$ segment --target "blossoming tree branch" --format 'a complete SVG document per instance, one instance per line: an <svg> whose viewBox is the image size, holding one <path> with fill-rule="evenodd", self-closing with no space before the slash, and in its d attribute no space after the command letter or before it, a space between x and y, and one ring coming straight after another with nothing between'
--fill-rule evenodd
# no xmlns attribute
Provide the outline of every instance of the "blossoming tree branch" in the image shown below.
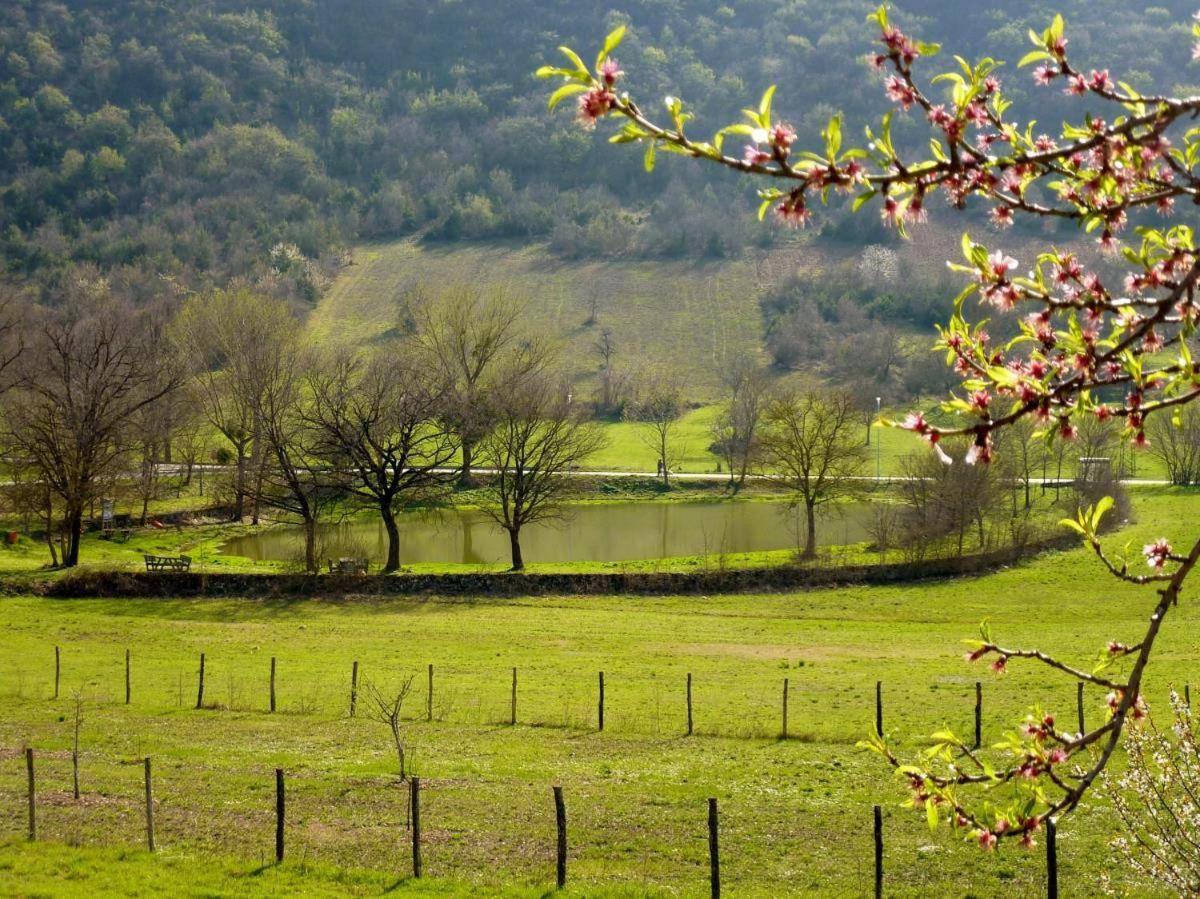
<svg viewBox="0 0 1200 899"><path fill-rule="evenodd" d="M998 60L962 60L931 77L917 74L940 49L901 32L883 6L868 18L879 28L879 48L870 58L894 107L860 146L846 146L840 116L830 119L815 150L800 150L795 128L772 117L773 86L744 117L706 140L692 135L684 101L667 96L663 118L653 116L619 86L624 73L614 56L625 28L610 33L591 68L565 46L566 66L541 68L537 74L564 82L548 100L551 108L573 97L581 124L591 129L603 117L622 120L611 142L642 144L648 171L661 151L701 159L762 180L760 218L772 211L783 223L802 228L833 190L851 195L854 210L877 201L884 221L902 231L925 220L929 200L939 194L960 210L973 198L988 205L992 224L1006 229L1018 215L1074 221L1126 270L1121 283L1111 282L1070 251L1049 249L1023 274L1016 259L963 236L964 262L950 266L968 279L937 342L963 383L942 406L959 419L954 427L936 427L918 412L898 424L922 436L948 462L940 442L947 436L967 438L966 464L989 463L996 430L1033 415L1048 440L1072 440L1082 416L1123 420L1127 439L1144 447L1151 415L1172 415L1200 394L1200 368L1188 349L1197 321L1196 286L1200 268L1192 227L1169 223L1178 201L1200 204L1200 128L1190 124L1200 111L1200 98L1141 94L1104 71L1075 68L1061 16L1042 33L1030 32L1033 48L1020 62L1038 84L1098 103L1111 113L1063 125L1056 137L1015 116L998 77ZM910 763L902 760L883 736L866 742L898 771L932 827L947 822L987 849L1008 838L1030 847L1046 819L1072 812L1110 761L1126 725L1146 715L1140 688L1160 630L1200 556L1200 541L1181 554L1163 539L1145 547L1142 573L1105 551L1098 533L1112 501L1102 501L1069 521L1115 578L1156 591L1146 631L1136 643L1109 642L1096 666L1077 667L1040 651L1002 645L983 627L966 658L989 661L998 674L1013 660L1044 665L1073 680L1106 690L1108 714L1093 730L1072 733L1038 708L992 753L983 753L949 730L934 734L931 747ZM928 154L910 155L894 143L890 124L897 111L925 117L932 131ZM994 343L966 302L973 297L984 307L1019 316L1019 334L1002 346ZM1157 215L1169 220L1163 227L1129 226Z"/></svg>

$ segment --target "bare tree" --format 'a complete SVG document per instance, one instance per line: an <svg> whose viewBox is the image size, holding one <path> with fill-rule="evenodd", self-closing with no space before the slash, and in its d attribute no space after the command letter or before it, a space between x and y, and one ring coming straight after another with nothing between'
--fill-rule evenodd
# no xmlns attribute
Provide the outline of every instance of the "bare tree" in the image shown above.
<svg viewBox="0 0 1200 899"><path fill-rule="evenodd" d="M304 567L308 573L317 573L316 542L318 525L323 516L344 498L344 477L338 469L323 463L320 456L324 436L313 426L309 411L312 400L306 393L305 366L307 361L301 349L297 331L281 329L272 338L258 358L257 383L261 388L254 413L264 446L270 454L270 463L263 459L259 494L263 502L276 510L292 515L300 520L304 533Z"/></svg>
<svg viewBox="0 0 1200 899"><path fill-rule="evenodd" d="M562 380L542 372L511 380L504 396L497 398L497 425L480 445L482 456L495 471L485 512L510 535L512 570L519 571L525 567L520 544L520 529L533 522L551 520L562 516L561 498L567 485L564 473L575 467L603 445L603 436L595 424L584 421L568 401Z"/></svg>
<svg viewBox="0 0 1200 899"><path fill-rule="evenodd" d="M679 463L678 429L679 421L685 409L684 382L680 375L664 369L651 369L642 376L635 399L628 406L625 413L626 419L638 425L639 436L644 444L655 453L659 464L659 475L665 488L670 487L670 473Z"/></svg>
<svg viewBox="0 0 1200 899"><path fill-rule="evenodd" d="M114 476L128 446L131 420L143 409L156 403L179 387L183 376L162 353L162 345L150 338L149 313L135 313L102 295L84 309L76 302L58 312L45 314L29 335L29 351L21 356L19 386L7 404L8 442L35 465L43 482L62 500L68 540L61 564L69 568L78 564L85 512L95 498L98 484L107 476Z"/></svg>
<svg viewBox="0 0 1200 899"><path fill-rule="evenodd" d="M739 488L744 485L748 473L760 450L760 426L770 387L770 380L766 372L750 356L739 356L721 374L728 398L712 424L714 449L728 467L730 485Z"/></svg>
<svg viewBox="0 0 1200 899"><path fill-rule="evenodd" d="M615 415L623 410L628 383L627 378L622 376L616 366L617 349L611 328L604 327L593 344L593 351L599 361L599 387L596 399L597 413L603 416Z"/></svg>
<svg viewBox="0 0 1200 899"><path fill-rule="evenodd" d="M385 691L372 681L368 680L365 685L367 695L370 701L369 718L384 724L388 727L398 759L400 781L407 781L407 746L402 727L402 713L404 703L411 693L415 676L409 675L401 683L398 689Z"/></svg>
<svg viewBox="0 0 1200 899"><path fill-rule="evenodd" d="M846 393L810 390L802 392L793 391L782 394L769 403L764 414L763 452L764 474L793 492L796 502L804 507L807 527L803 556L812 558L816 551L816 508L832 501L862 491L863 482L856 479L861 471L865 455L859 431L856 404Z"/></svg>
<svg viewBox="0 0 1200 899"><path fill-rule="evenodd" d="M587 315L583 323L584 327L594 326L599 320L599 315L603 294L600 282L592 281L584 290L583 297Z"/></svg>
<svg viewBox="0 0 1200 899"><path fill-rule="evenodd" d="M1162 461L1167 470L1168 477L1173 485L1192 485L1200 481L1200 410L1188 405L1178 412L1178 422L1173 422L1168 416L1159 416L1152 418L1149 425L1150 439L1150 449L1153 455Z"/></svg>
<svg viewBox="0 0 1200 899"><path fill-rule="evenodd" d="M232 518L239 521L246 515L246 500L251 494L251 458L260 470L267 449L260 445L261 427L256 415L261 406L265 380L273 366L276 337L292 335L299 327L285 302L240 289L193 297L185 304L173 324L172 335L181 354L193 361L192 391L213 428L227 440L233 450L236 469Z"/></svg>
<svg viewBox="0 0 1200 899"><path fill-rule="evenodd" d="M451 463L458 445L455 436L441 422L445 391L428 370L387 351L367 361L350 354L342 354L310 375L307 383L313 400L308 417L318 433L319 455L351 474L350 489L358 498L374 507L382 518L389 541L384 573L392 573L400 567L400 536L394 507L402 496L418 496L439 484L438 470Z"/></svg>
<svg viewBox="0 0 1200 899"><path fill-rule="evenodd" d="M514 355L532 361L522 350L525 345L520 327L523 307L512 295L498 288L483 292L469 286L446 287L435 295L425 296L416 314L417 324L415 341L446 386L445 418L449 427L457 436L462 458L460 485L471 484L476 444L489 432L494 419L491 400L499 390L498 378L514 376Z"/></svg>

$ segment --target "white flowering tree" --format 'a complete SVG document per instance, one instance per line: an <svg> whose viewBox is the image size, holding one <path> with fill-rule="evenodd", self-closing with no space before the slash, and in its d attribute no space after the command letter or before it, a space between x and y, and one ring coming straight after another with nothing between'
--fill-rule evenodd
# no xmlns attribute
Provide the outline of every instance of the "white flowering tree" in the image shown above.
<svg viewBox="0 0 1200 899"><path fill-rule="evenodd" d="M1140 93L1101 70L1079 71L1069 59L1067 30L1059 16L1041 33L1031 32L1032 48L1018 66L1033 67L1033 80L1106 108L1106 117L1083 113L1053 136L1016 115L997 75L999 61L955 59L944 71L922 71L940 49L904 34L882 7L869 17L880 42L868 61L878 70L892 108L857 147L846 141L840 117L831 118L814 150L802 149L795 129L772 116L773 86L740 121L705 139L694 135L684 101L668 96L661 121L619 86L624 74L614 56L625 29L609 34L591 67L567 47L565 66L539 69L540 76L561 80L548 105L574 98L580 123L589 128L605 117L620 123L611 141L642 145L648 170L663 151L736 170L762 182L760 217L770 212L787 225L802 227L834 191L851 195L854 210L876 202L886 223L903 231L924 221L929 200L939 194L955 208L986 203L993 226L1006 229L1018 215L1076 222L1126 273L1112 282L1070 250L1046 249L1023 274L1016 258L963 236L963 261L951 266L968 280L938 341L962 383L942 407L959 418L952 427L936 427L917 411L899 424L935 446L950 435L968 438L967 463L991 462L994 432L1026 418L1036 419L1049 440L1072 440L1083 417L1124 420L1126 438L1143 447L1150 418L1174 415L1200 394L1200 369L1187 348L1200 312L1195 295L1200 266L1192 227L1171 221L1177 203L1200 203L1200 98ZM1138 573L1103 549L1098 528L1112 502L1101 502L1069 522L1115 578L1153 590L1147 629L1132 643L1113 641L1104 649L1105 663L1087 671L1037 650L1008 647L983 627L967 659L988 660L998 673L1014 660L1049 667L1067 678L1108 691L1108 716L1088 732L1073 733L1035 709L998 756L982 753L954 732L937 732L930 749L914 760L902 760L884 737L866 743L894 766L931 824L948 823L987 850L1008 839L1031 847L1045 820L1072 812L1106 768L1129 722L1145 716L1140 690L1160 632L1200 556L1200 541L1178 553L1163 539L1144 548L1149 570ZM926 118L932 131L928 153L912 154L893 142L891 121L903 113ZM1002 346L990 341L982 314L1019 315L1019 335ZM1168 223L1151 226L1156 212Z"/></svg>

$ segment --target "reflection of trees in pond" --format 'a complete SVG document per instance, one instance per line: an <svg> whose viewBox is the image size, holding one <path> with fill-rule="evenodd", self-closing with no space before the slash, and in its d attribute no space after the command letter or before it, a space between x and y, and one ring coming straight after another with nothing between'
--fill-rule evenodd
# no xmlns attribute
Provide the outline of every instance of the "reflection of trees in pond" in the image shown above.
<svg viewBox="0 0 1200 899"><path fill-rule="evenodd" d="M540 561L612 561L788 549L804 543L803 523L796 532L794 510L786 503L738 502L730 503L618 503L577 507L566 527L533 528L527 538ZM406 512L398 516L405 559L410 562L486 565L504 560L508 538L477 510L442 508L434 511ZM871 517L868 508L859 504L832 504L822 512L817 527L822 544L845 543L866 539L866 521ZM286 560L295 554L298 537L294 529L283 527L229 541L223 552L259 560ZM370 555L375 565L386 557L386 539L381 523L367 518L329 526L329 535L341 535L347 550L338 555Z"/></svg>

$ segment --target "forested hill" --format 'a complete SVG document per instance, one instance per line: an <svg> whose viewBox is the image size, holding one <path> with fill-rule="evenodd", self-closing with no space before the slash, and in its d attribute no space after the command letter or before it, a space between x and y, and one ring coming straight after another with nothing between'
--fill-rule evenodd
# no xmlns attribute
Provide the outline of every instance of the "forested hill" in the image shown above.
<svg viewBox="0 0 1200 899"><path fill-rule="evenodd" d="M719 173L669 160L647 177L636 154L611 149L562 115L545 114L545 87L530 76L563 42L589 48L617 21L632 27L619 56L640 96L681 94L716 128L769 82L782 85L776 108L812 134L836 108L858 125L884 108L881 90L860 59L869 47L864 0L626 0L619 9L562 0L257 0L10 0L0 5L0 250L9 275L51 290L75 264L97 265L134 298L245 276L277 294L310 300L321 292L343 249L354 240L420 233L429 241L503 237L546 239L562 255L723 256L773 236L749 220L748 188ZM1044 24L1056 8L1067 16L1073 56L1080 65L1105 65L1135 86L1181 91L1200 79L1189 62L1188 22L1194 3L1115 0L1004 0L981 7L956 0L911 0L898 11L924 37L972 57L986 51L1011 61L1025 51L1027 26ZM1041 111L1057 120L1064 98L1043 90ZM1023 94L1035 91L1026 74L1008 73Z"/></svg>

